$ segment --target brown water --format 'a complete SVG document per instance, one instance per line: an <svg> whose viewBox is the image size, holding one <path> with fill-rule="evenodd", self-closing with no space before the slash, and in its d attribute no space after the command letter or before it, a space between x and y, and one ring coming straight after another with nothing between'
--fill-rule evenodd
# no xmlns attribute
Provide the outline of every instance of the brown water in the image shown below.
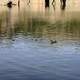
<svg viewBox="0 0 80 80"><path fill-rule="evenodd" d="M80 36L80 17L79 0L75 0L73 1L71 0L67 1L66 7L63 11L60 7L59 1L57 0L56 1L55 9L50 2L50 7L46 9L44 3L44 2L39 1L41 2L37 4L37 1L32 1L30 5L24 5L22 4L27 4L22 2L20 7L14 6L11 8L6 7L8 6L0 6L0 80L80 80Z"/></svg>

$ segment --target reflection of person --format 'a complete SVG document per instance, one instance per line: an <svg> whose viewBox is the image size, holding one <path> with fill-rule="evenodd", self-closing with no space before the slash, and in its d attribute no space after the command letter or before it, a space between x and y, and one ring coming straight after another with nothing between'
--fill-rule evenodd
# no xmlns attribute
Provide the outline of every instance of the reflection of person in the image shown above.
<svg viewBox="0 0 80 80"><path fill-rule="evenodd" d="M66 5L66 0L60 0L61 4L61 8L64 9L65 9Z"/></svg>

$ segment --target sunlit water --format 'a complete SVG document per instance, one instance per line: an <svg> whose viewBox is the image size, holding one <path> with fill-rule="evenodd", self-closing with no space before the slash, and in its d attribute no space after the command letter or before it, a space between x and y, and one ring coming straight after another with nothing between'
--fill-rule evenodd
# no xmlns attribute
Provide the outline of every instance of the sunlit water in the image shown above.
<svg viewBox="0 0 80 80"><path fill-rule="evenodd" d="M73 0L69 0L69 3L67 0L67 4L65 10L61 10L59 5L60 5L58 1L56 3L55 8L50 4L50 8L45 9L44 4L44 2L40 2L40 5L35 4L31 3L33 5L27 5L23 6L23 5L19 8L16 6L11 7L13 8L8 8L5 6L0 6L0 80L80 80L80 11L79 13L80 9L77 7L80 5L78 1L80 0L75 0L72 2ZM77 5L73 5L73 3L75 4Z"/></svg>

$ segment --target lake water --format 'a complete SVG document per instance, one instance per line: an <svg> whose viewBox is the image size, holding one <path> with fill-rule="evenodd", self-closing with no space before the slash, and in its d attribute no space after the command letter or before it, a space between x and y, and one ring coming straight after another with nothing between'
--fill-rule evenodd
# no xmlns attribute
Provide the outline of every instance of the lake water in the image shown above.
<svg viewBox="0 0 80 80"><path fill-rule="evenodd" d="M26 5L21 5L20 7L14 6L11 8L9 8L6 6L1 5L0 8L0 80L80 80L80 10L79 6L80 6L79 0L71 0L67 1L66 7L64 11L60 8L60 4L58 0L56 0L56 5L54 6L51 5L51 1L50 3L50 7L49 8L45 8L44 2L35 2L30 3L32 4Z"/></svg>

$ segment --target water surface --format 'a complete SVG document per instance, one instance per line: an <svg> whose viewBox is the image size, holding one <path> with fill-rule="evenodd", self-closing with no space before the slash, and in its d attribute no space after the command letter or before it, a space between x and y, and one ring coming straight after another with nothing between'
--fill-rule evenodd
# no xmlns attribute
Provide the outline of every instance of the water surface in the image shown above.
<svg viewBox="0 0 80 80"><path fill-rule="evenodd" d="M69 0L69 3L67 0L67 5L65 9L66 10L61 10L60 6L57 4L59 4L58 0L56 3L57 3L54 10L54 8L51 4L50 7L50 8L45 9L44 4L44 2L41 2L35 5L33 1L31 4L33 5L19 6L21 7L13 6L12 8L8 8L5 6L0 6L0 79L3 80L80 80L80 36L80 11L78 7L79 5L79 1L77 0ZM31 7L36 6L34 9ZM73 5L74 1L76 5Z"/></svg>

